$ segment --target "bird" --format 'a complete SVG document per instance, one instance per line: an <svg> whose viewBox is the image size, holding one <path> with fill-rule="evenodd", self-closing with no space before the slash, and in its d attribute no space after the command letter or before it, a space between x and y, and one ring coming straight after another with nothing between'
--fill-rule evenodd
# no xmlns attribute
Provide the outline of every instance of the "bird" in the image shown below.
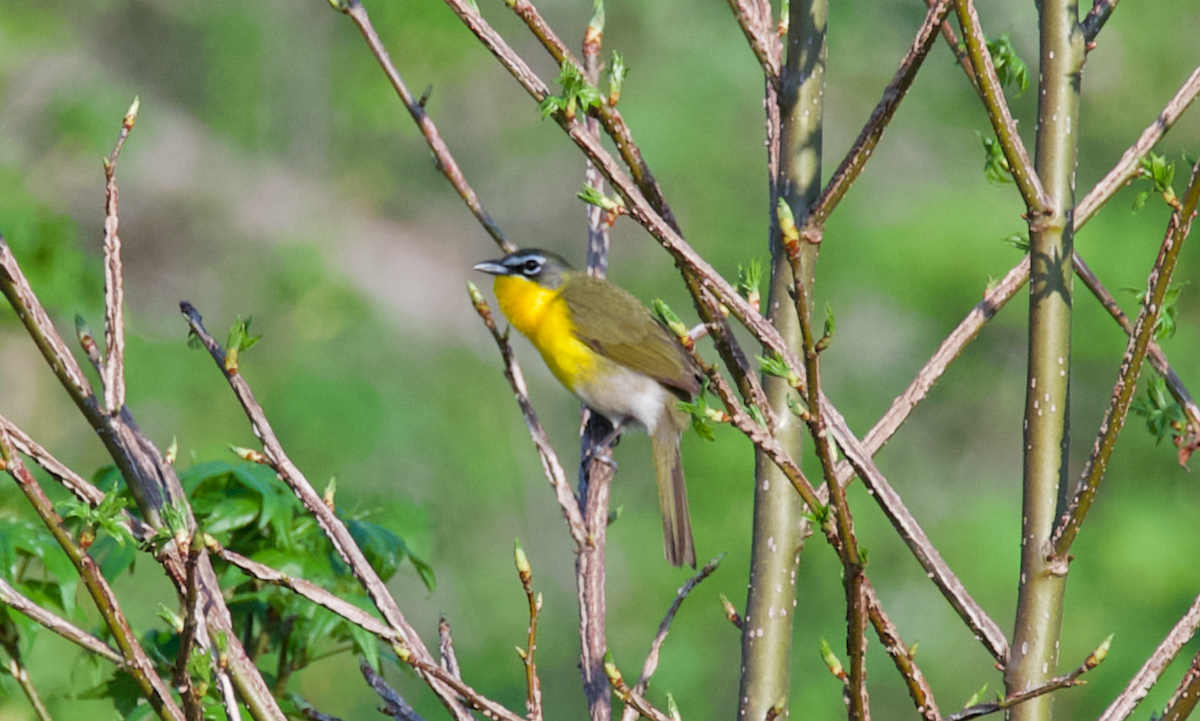
<svg viewBox="0 0 1200 721"><path fill-rule="evenodd" d="M690 416L677 405L679 401L692 402L701 391L702 370L677 337L633 295L617 285L575 270L559 255L540 249L523 249L498 259L475 264L474 269L495 276L493 288L499 307L514 327L531 341L555 377L593 411L607 418L615 426L610 441L626 428L645 430L650 438L663 526L665 558L674 566L697 566L679 443Z"/></svg>

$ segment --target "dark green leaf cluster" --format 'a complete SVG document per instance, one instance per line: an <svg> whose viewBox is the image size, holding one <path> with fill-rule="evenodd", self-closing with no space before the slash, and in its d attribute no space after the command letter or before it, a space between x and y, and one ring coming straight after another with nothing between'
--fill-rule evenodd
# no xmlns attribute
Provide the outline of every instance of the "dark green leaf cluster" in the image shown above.
<svg viewBox="0 0 1200 721"><path fill-rule="evenodd" d="M602 100L597 90L570 60L563 60L558 81L563 90L561 96L547 95L539 105L543 120L556 112L561 112L569 120L573 120L579 105L585 112L590 108L599 107Z"/></svg>
<svg viewBox="0 0 1200 721"><path fill-rule="evenodd" d="M1010 40L1010 33L1005 32L999 39L987 41L987 47L990 55L998 78L1001 84L1006 87L1017 87L1016 97L1020 97L1028 88L1029 83L1028 70L1026 63L1018 55Z"/></svg>
<svg viewBox="0 0 1200 721"><path fill-rule="evenodd" d="M1183 409L1167 391L1165 382L1161 377L1153 376L1148 382L1145 395L1136 399L1130 408L1133 412L1145 419L1148 431L1155 437L1157 444L1165 438L1173 435L1184 426L1185 420Z"/></svg>
<svg viewBox="0 0 1200 721"><path fill-rule="evenodd" d="M314 520L270 468L259 464L217 461L194 466L180 477L190 495L198 526L232 550L291 576L307 580L365 609L371 608L370 601ZM233 619L249 653L256 659L269 655L277 657L276 681L328 653L350 650L363 654L377 667L377 643L372 635L287 590L252 580L231 566L219 576ZM404 560L409 560L428 589L434 586L433 568L412 553L401 537L382 525L358 516L342 519L375 571L386 581L394 575Z"/></svg>

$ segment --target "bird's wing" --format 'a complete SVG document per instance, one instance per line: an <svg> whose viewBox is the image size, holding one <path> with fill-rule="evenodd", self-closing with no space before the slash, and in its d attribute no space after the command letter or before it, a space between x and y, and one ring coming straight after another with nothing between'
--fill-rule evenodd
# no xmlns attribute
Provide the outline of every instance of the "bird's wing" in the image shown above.
<svg viewBox="0 0 1200 721"><path fill-rule="evenodd" d="M648 375L689 400L700 392L700 371L694 360L669 330L659 323L636 297L611 283L581 274L563 285L562 298L567 303L576 336L599 354L615 362Z"/></svg>

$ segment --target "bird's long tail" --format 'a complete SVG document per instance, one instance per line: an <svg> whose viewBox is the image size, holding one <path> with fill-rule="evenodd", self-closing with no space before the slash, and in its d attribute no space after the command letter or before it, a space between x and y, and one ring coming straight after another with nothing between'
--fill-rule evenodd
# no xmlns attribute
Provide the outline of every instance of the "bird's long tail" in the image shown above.
<svg viewBox="0 0 1200 721"><path fill-rule="evenodd" d="M651 437L652 452L654 461L659 499L663 523L665 557L673 566L686 565L696 568L696 558L691 528L688 502L680 454L680 441L687 417L669 404L663 411Z"/></svg>

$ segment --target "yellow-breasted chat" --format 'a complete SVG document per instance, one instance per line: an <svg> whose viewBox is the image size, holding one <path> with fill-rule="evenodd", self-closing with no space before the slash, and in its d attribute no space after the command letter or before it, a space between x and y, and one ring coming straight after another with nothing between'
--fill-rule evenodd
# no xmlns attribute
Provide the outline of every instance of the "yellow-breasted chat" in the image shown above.
<svg viewBox="0 0 1200 721"><path fill-rule="evenodd" d="M680 454L680 440L689 418L677 405L678 400L692 401L701 390L701 370L673 333L663 326L636 297L610 282L576 271L556 253L527 248L496 260L479 263L473 268L496 276L493 289L500 309L516 329L531 340L556 378L592 410L606 417L617 430L640 426L650 437L663 522L665 558L673 565L697 565Z"/></svg>

